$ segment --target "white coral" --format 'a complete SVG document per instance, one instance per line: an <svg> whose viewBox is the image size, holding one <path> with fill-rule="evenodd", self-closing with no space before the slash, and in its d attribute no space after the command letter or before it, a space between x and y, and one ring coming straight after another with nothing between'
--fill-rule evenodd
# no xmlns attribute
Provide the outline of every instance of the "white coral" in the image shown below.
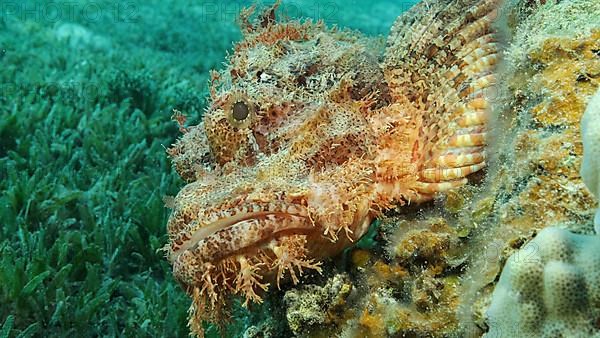
<svg viewBox="0 0 600 338"><path fill-rule="evenodd" d="M583 161L580 173L583 180L590 191L598 198L600 198L600 91L599 89L589 102L586 110L582 118L581 125L581 130L583 142ZM596 233L600 235L600 209L598 209L594 220Z"/></svg>
<svg viewBox="0 0 600 338"><path fill-rule="evenodd" d="M578 337L600 336L600 330L595 326L595 322L600 315L600 236L590 236L574 234L566 230L551 227L543 230L536 237L508 259L492 297L492 303L486 314L490 330L485 336L490 337L547 337L551 336Z"/></svg>

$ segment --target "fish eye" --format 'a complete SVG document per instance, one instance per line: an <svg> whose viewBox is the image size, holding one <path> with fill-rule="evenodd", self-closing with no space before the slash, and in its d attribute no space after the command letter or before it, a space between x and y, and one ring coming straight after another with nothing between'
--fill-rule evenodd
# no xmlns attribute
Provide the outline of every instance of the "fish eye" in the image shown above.
<svg viewBox="0 0 600 338"><path fill-rule="evenodd" d="M255 111L256 107L252 100L245 93L238 91L234 91L231 97L228 98L223 108L226 118L233 127L240 129L248 128L250 126L255 115Z"/></svg>
<svg viewBox="0 0 600 338"><path fill-rule="evenodd" d="M249 116L250 112L248 105L244 102L242 101L238 101L233 105L232 110L232 118L238 121L243 121Z"/></svg>

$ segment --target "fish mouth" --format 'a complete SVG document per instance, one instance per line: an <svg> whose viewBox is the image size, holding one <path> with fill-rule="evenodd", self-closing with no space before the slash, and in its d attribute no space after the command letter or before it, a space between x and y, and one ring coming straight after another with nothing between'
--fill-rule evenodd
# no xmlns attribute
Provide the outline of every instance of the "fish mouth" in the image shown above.
<svg viewBox="0 0 600 338"><path fill-rule="evenodd" d="M249 203L225 210L213 212L207 216L193 221L170 242L168 258L173 263L183 254L187 252L191 253L202 261L215 260L252 246L259 242L287 233L303 233L312 230L315 226L309 214L307 207L293 203Z"/></svg>

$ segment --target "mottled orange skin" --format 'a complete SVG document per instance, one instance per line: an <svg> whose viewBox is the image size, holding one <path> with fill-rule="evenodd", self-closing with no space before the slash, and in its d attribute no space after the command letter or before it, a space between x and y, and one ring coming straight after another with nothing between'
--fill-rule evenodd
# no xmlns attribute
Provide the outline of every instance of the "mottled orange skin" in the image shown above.
<svg viewBox="0 0 600 338"><path fill-rule="evenodd" d="M168 224L169 243L166 248L175 276L193 298L190 323L193 332L202 336L201 320L218 320L230 294L239 294L249 301L261 302L260 293L289 274L295 284L305 268L320 271L319 260L337 253L361 237L374 217L391 207L430 200L435 194L465 184L467 175L484 167L485 119L487 107L483 92L492 79L491 68L495 62L495 47L489 26L495 1L453 2L456 8L443 3L417 6L408 16L422 21L409 22L402 16L391 31L385 56L381 44L359 34L328 29L322 23L274 22L276 5L250 24L251 9L242 14L244 39L236 45L225 69L212 74L210 105L200 124L186 129L186 133L169 151L179 174L189 182L177 195ZM430 18L443 11L446 22Z"/></svg>

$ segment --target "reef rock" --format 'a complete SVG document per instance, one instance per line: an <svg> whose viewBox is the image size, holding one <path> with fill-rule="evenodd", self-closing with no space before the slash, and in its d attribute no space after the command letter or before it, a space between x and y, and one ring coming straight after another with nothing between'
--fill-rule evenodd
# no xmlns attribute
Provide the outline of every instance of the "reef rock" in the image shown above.
<svg viewBox="0 0 600 338"><path fill-rule="evenodd" d="M287 292L284 297L284 302L286 306L286 316L290 328L295 335L308 335L310 331L316 332L325 330L328 326L334 324L341 316L340 312L343 312L345 303L352 290L352 285L347 276L339 274L333 277L327 281L326 285L322 287L315 285L307 285Z"/></svg>

